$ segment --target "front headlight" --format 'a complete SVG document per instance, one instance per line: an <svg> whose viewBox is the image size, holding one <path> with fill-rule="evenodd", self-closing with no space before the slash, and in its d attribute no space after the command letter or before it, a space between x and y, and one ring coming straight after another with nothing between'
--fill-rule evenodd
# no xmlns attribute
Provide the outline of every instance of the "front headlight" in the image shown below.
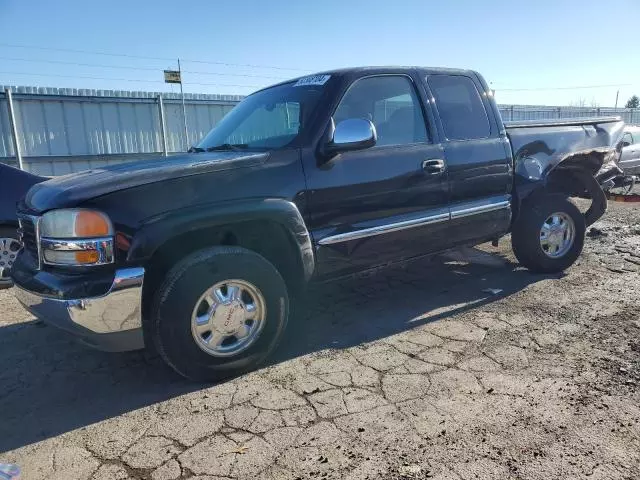
<svg viewBox="0 0 640 480"><path fill-rule="evenodd" d="M109 218L103 213L91 210L77 209L66 209L64 210L54 210L44 214L41 220L40 228L41 236L55 238L93 238L111 236L113 235L113 229Z"/></svg>
<svg viewBox="0 0 640 480"><path fill-rule="evenodd" d="M98 211L82 209L63 209L49 212L43 215L40 221L39 230L42 259L46 265L68 265L72 266L101 265L113 263L114 259L113 250L113 228L108 216Z"/></svg>

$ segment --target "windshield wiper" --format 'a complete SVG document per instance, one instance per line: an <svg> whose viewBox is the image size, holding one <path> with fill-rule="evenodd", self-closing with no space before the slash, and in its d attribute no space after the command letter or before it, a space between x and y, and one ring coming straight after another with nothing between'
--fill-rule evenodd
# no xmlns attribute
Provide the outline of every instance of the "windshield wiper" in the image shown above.
<svg viewBox="0 0 640 480"><path fill-rule="evenodd" d="M192 146L188 149L187 153L196 153L205 152L205 149L204 149L200 147Z"/></svg>
<svg viewBox="0 0 640 480"><path fill-rule="evenodd" d="M248 148L248 144L235 144L226 143L214 146L213 146L206 148L206 152L228 150L235 151L242 150Z"/></svg>

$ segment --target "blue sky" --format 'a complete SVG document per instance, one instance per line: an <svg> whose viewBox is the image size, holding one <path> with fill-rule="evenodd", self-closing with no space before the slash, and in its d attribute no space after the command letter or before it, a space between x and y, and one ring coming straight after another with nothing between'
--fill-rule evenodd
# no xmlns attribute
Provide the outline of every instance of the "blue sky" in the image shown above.
<svg viewBox="0 0 640 480"><path fill-rule="evenodd" d="M343 66L400 64L473 68L481 72L492 85L500 103L564 105L582 103L586 105L613 106L617 89L622 105L631 94L640 94L639 30L640 0L511 0L434 0L325 0L318 2L299 0L173 0L111 0L105 3L88 0L0 0L0 84L136 90L177 91L177 86L162 84L162 69L177 66L173 58L183 58L184 86L186 92L247 94L258 87L303 74ZM125 54L130 56L102 55L56 50L47 48ZM21 48L17 45L44 47L48 49ZM600 86L596 88L572 88L581 86Z"/></svg>

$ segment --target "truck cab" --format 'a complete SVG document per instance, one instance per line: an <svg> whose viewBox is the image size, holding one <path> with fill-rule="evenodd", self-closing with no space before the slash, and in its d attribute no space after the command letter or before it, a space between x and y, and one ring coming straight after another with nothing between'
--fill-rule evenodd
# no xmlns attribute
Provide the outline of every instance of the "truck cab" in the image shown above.
<svg viewBox="0 0 640 480"><path fill-rule="evenodd" d="M342 76L325 118L326 124L317 129L318 138L301 152L308 189L308 225L318 246L318 274L322 276L343 273L442 250L463 243L484 241L502 236L510 227L513 178L511 151L490 91L476 73L463 70L419 69L358 69ZM317 153L315 146L326 144L328 138L352 135L346 120L357 119L371 122L376 135L375 146Z"/></svg>

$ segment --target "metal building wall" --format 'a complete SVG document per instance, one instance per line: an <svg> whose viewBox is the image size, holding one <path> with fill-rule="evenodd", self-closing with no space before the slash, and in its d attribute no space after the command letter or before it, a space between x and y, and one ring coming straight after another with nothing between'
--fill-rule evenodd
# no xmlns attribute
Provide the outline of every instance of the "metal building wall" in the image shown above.
<svg viewBox="0 0 640 480"><path fill-rule="evenodd" d="M25 169L41 175L59 175L90 168L95 168L146 156L163 154L158 97L159 93L68 89L38 89L27 87L12 87L14 109ZM189 138L185 141L184 125L181 100L177 94L163 94L166 131L167 154L182 152L202 138L243 97L231 95L211 95L185 94L185 101ZM15 155L4 87L0 87L0 161L15 165Z"/></svg>

